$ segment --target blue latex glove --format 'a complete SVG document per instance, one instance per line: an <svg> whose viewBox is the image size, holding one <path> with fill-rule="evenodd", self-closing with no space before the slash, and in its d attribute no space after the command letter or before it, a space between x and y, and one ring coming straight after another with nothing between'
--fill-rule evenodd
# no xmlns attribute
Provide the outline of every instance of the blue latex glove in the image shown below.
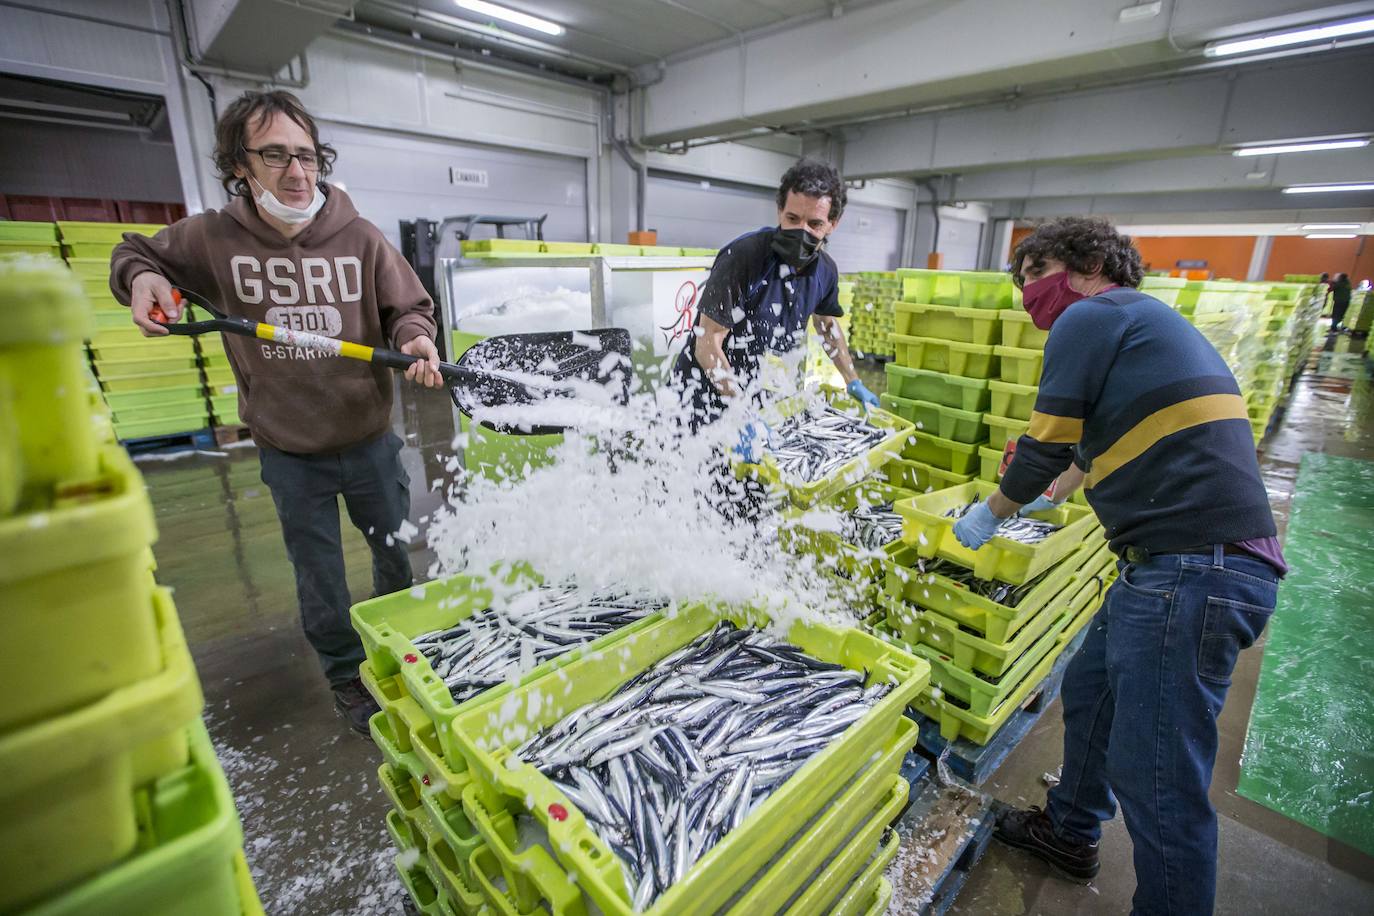
<svg viewBox="0 0 1374 916"><path fill-rule="evenodd" d="M869 390L860 379L856 379L847 385L847 392L866 409L880 407L879 397Z"/></svg>
<svg viewBox="0 0 1374 916"><path fill-rule="evenodd" d="M761 461L763 453L771 441L772 435L771 428L761 420L754 420L747 423L741 428L737 444L732 448L732 452L745 463L756 464Z"/></svg>
<svg viewBox="0 0 1374 916"><path fill-rule="evenodd" d="M1003 520L995 516L985 501L979 501L956 523L953 530L956 538L966 549L977 550L993 537Z"/></svg>
<svg viewBox="0 0 1374 916"><path fill-rule="evenodd" d="M1017 514L1024 517L1033 513L1047 511L1058 508L1062 505L1062 501L1054 501L1042 494L1030 503L1026 504L1019 511Z"/></svg>

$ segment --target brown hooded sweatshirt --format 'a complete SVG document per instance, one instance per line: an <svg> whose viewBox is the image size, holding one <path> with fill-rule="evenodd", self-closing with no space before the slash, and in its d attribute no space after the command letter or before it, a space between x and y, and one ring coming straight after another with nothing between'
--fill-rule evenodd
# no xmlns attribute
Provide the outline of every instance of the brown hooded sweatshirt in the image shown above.
<svg viewBox="0 0 1374 916"><path fill-rule="evenodd" d="M176 286L205 297L226 314L374 346L398 348L418 336L436 337L432 303L416 274L376 227L360 217L345 191L329 186L325 205L302 232L290 241L261 219L251 200L237 196L222 210L213 210L178 221L150 238L128 233L112 255L110 288L120 303L129 304L132 281L138 274L154 270ZM388 428L393 399L393 370L346 358L252 338L224 334L225 349L238 384L240 414L260 443L288 452L308 454L334 453L378 436Z"/></svg>

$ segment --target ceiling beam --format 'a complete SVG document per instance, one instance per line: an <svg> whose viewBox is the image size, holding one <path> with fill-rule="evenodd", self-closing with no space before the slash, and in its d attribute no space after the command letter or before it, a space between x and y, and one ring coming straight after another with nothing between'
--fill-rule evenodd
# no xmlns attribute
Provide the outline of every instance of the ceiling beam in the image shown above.
<svg viewBox="0 0 1374 916"><path fill-rule="evenodd" d="M839 17L814 19L713 47L696 55L670 60L663 81L646 90L645 142L660 144L733 132L759 123L800 129L812 122L1018 93L1042 84L1109 79L1139 68L1151 69L1200 62L1203 45L1213 38L1252 31L1276 22L1307 23L1374 10L1374 0L1171 0L1155 15L1122 22L1122 4L1088 0L1056 0L1053 15L1046 15L1044 5L1016 0L897 0L845 10Z"/></svg>

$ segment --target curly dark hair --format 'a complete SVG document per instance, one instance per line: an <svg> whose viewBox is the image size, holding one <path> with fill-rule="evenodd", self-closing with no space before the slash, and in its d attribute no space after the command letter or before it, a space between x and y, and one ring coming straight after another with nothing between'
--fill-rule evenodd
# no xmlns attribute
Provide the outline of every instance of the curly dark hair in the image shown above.
<svg viewBox="0 0 1374 916"><path fill-rule="evenodd" d="M1138 287L1144 272L1140 255L1131 238L1120 233L1107 220L1085 217L1063 217L1038 226L1018 244L1012 258L1011 273L1018 287L1024 285L1023 266L1027 258L1039 269L1047 258L1061 261L1068 269L1080 274L1091 274L1100 267L1104 276L1120 286Z"/></svg>
<svg viewBox="0 0 1374 916"><path fill-rule="evenodd" d="M317 124L298 98L289 92L277 90L265 92L246 91L232 102L221 115L216 126L216 145L213 157L218 177L226 191L232 196L252 196L248 182L234 174L235 167L247 167L247 153L245 149L250 124L261 125L278 113L283 113L309 133L319 159L318 181L323 181L331 172L337 153L331 146L320 141Z"/></svg>
<svg viewBox="0 0 1374 916"><path fill-rule="evenodd" d="M784 208L789 193L794 192L814 198L826 197L830 198L829 220L833 223L841 217L847 202L847 193L843 181L838 173L832 166L814 159L804 158L797 161L782 177L777 194L777 205L780 210Z"/></svg>

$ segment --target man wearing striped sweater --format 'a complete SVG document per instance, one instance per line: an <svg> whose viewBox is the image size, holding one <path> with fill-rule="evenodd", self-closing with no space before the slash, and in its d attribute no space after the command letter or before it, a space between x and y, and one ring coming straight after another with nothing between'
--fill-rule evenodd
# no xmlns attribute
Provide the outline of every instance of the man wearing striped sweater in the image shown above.
<svg viewBox="0 0 1374 916"><path fill-rule="evenodd" d="M1136 879L1133 914L1211 914L1215 892L1217 821L1208 794L1217 748L1217 723L1238 654L1258 638L1274 608L1278 580L1286 571L1259 468L1244 400L1229 368L1203 335L1171 308L1136 289L1143 270L1131 240L1100 219L1067 218L1039 227L1018 246L1011 264L1035 326L1050 330L1035 411L997 492L966 514L954 531L964 545L977 550L1010 515L1057 506L1082 484L1119 560L1120 573L1065 674L1062 692L1065 728L1065 758L1060 783L1049 792L1046 807L1008 811L999 821L998 838L1039 856L1070 878L1088 882L1097 872L1101 824L1114 817L1118 802L1133 842Z"/></svg>

